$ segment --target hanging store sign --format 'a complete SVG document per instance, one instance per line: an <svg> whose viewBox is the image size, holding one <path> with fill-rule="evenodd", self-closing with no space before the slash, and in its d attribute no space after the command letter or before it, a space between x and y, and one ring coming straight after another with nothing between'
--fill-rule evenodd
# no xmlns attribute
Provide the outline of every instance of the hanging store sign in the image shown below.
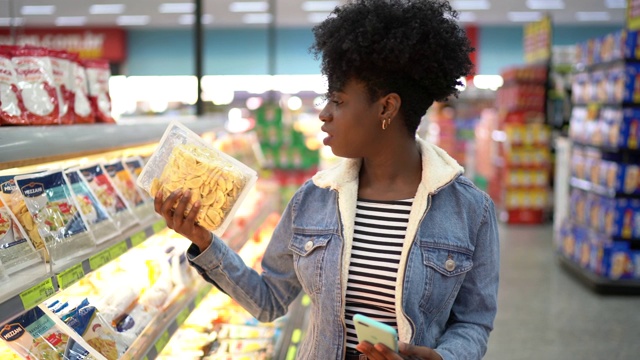
<svg viewBox="0 0 640 360"><path fill-rule="evenodd" d="M62 50L79 54L81 59L104 59L109 61L118 63L124 61L126 57L126 40L124 30L115 28L99 29L39 29L25 29L19 31L14 44L8 29L0 29L0 45L27 45L42 47L57 50Z"/></svg>

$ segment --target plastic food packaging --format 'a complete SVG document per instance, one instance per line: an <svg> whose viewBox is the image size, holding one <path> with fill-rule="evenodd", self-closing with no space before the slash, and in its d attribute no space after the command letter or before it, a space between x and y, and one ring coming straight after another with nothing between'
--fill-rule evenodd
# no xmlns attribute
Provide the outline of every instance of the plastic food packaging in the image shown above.
<svg viewBox="0 0 640 360"><path fill-rule="evenodd" d="M15 351L25 359L32 360L94 360L98 358L91 355L89 351L70 337L61 326L55 323L55 321L40 308L36 307L19 316L3 326L0 330L0 337Z"/></svg>
<svg viewBox="0 0 640 360"><path fill-rule="evenodd" d="M23 115L29 125L51 125L60 123L59 114L59 100L54 81L52 67L47 49L39 48L26 47L24 48L16 48L12 53L12 60L18 81L17 86L25 108Z"/></svg>
<svg viewBox="0 0 640 360"><path fill-rule="evenodd" d="M95 248L95 241L93 235L89 230L81 214L78 210L78 206L65 180L63 172L58 170L33 174L21 175L15 177L16 184L21 193L37 227L53 262L81 255L89 252Z"/></svg>
<svg viewBox="0 0 640 360"><path fill-rule="evenodd" d="M157 148L150 158L137 181L138 185L153 197L158 191L162 191L164 199L172 192L179 189L191 191L191 198L186 211L188 212L197 200L202 203L197 219L200 225L219 236L223 234L241 203L257 180L257 173L252 169L226 154L214 148L185 126L173 120L165 132Z"/></svg>
<svg viewBox="0 0 640 360"><path fill-rule="evenodd" d="M23 116L25 110L22 101L20 92L17 85L18 83L17 75L11 60L11 55L7 52L0 51L0 125L24 125L28 123Z"/></svg>
<svg viewBox="0 0 640 360"><path fill-rule="evenodd" d="M154 213L153 207L149 206L149 202L145 202L144 193L135 185L135 179L130 172L121 159L117 159L104 164L104 167L112 182L122 195L135 215L136 215L140 221L150 218Z"/></svg>
<svg viewBox="0 0 640 360"><path fill-rule="evenodd" d="M37 227L30 213L22 196L15 183L14 176L17 174L7 174L5 175L0 175L0 195L5 203L10 209L15 217L26 232L26 234L34 247L37 250L45 249L44 241L41 237ZM45 253L46 260L48 261L48 253Z"/></svg>
<svg viewBox="0 0 640 360"><path fill-rule="evenodd" d="M76 58L76 60L72 62L72 73L74 84L72 91L72 97L69 102L70 110L74 117L74 123L81 124L94 123L95 119L89 96L86 71L83 65L79 63Z"/></svg>
<svg viewBox="0 0 640 360"><path fill-rule="evenodd" d="M80 212L84 218L90 230L93 234L97 243L101 243L119 234L120 232L107 210L98 199L78 169L74 168L65 171L65 178L78 204Z"/></svg>
<svg viewBox="0 0 640 360"><path fill-rule="evenodd" d="M107 61L98 60L84 61L88 83L89 97L92 107L95 114L97 122L110 123L116 123L111 114L111 100L109 94L109 86L108 82L111 75L109 64Z"/></svg>
<svg viewBox="0 0 640 360"><path fill-rule="evenodd" d="M19 271L36 263L42 260L36 251L19 222L0 196L0 264L3 264L7 275Z"/></svg>
<svg viewBox="0 0 640 360"><path fill-rule="evenodd" d="M52 68L53 79L58 92L59 106L59 115L61 124L73 124L73 114L70 110L70 102L72 99L72 90L74 86L74 81L72 63L72 56L64 51L59 51L49 50L50 59Z"/></svg>
<svg viewBox="0 0 640 360"><path fill-rule="evenodd" d="M79 168L80 172L99 201L106 209L113 220L118 229L122 231L137 223L138 220L129 207L123 196L113 184L106 171L102 165L98 164L94 164Z"/></svg>

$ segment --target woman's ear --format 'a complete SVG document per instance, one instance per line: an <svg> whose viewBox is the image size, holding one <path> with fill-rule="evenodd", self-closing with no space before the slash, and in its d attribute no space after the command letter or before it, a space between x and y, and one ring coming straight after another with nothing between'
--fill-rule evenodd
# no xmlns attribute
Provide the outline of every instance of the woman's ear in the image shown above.
<svg viewBox="0 0 640 360"><path fill-rule="evenodd" d="M400 96L396 93L389 93L380 99L382 106L381 113L380 115L382 119L389 119L391 120L395 118L398 113L400 109L401 104L401 100Z"/></svg>

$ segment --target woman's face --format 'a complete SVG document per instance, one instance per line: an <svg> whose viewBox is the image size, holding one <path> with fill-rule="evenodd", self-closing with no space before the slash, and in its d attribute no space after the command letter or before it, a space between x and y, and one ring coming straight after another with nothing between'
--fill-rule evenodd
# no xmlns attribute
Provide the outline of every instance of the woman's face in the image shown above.
<svg viewBox="0 0 640 360"><path fill-rule="evenodd" d="M376 101L372 103L366 88L363 83L355 80L349 80L342 90L331 93L327 104L321 112L319 116L324 123L321 129L329 135L324 140L324 144L331 147L333 153L337 156L348 158L361 158L375 150L376 143L382 132L380 115L383 110L382 104Z"/></svg>

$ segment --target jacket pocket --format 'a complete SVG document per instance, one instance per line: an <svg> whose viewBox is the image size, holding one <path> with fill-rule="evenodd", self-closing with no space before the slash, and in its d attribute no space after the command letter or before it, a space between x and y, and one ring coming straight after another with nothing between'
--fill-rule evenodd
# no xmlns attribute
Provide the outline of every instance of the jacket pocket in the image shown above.
<svg viewBox="0 0 640 360"><path fill-rule="evenodd" d="M421 302L421 309L430 314L450 308L455 299L464 279L466 273L473 268L472 251L440 243L423 242L420 244L426 273L426 281L424 293Z"/></svg>
<svg viewBox="0 0 640 360"><path fill-rule="evenodd" d="M293 252L294 264L295 270L304 290L308 294L316 294L320 291L322 283L322 275L327 246L333 234L320 234L298 233L294 230L294 234L289 245L289 249Z"/></svg>

